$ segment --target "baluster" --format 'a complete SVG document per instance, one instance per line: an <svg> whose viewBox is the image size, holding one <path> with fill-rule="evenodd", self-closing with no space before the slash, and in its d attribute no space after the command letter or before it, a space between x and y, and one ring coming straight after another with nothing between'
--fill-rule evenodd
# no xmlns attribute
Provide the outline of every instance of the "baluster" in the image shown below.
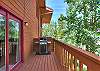
<svg viewBox="0 0 100 71"><path fill-rule="evenodd" d="M64 61L65 53L64 48L62 48L62 64L64 67Z"/></svg>
<svg viewBox="0 0 100 71"><path fill-rule="evenodd" d="M64 65L66 68L66 50L64 48Z"/></svg>
<svg viewBox="0 0 100 71"><path fill-rule="evenodd" d="M70 58L69 60L70 54L68 51L68 68L69 70L70 62Z"/></svg>
<svg viewBox="0 0 100 71"><path fill-rule="evenodd" d="M57 49L58 55L58 57L61 65L61 52L60 54L61 51L59 45L60 44L56 44L58 45L58 51Z"/></svg>
<svg viewBox="0 0 100 71"><path fill-rule="evenodd" d="M80 67L80 71L83 71L83 64L80 60L79 69Z"/></svg>
<svg viewBox="0 0 100 71"><path fill-rule="evenodd" d="M77 60L74 56L74 71L77 71Z"/></svg>
<svg viewBox="0 0 100 71"><path fill-rule="evenodd" d="M67 50L65 50L65 69L67 66Z"/></svg>
<svg viewBox="0 0 100 71"><path fill-rule="evenodd" d="M66 58L67 60L66 61L67 69L68 67L68 51L65 53L67 54Z"/></svg>
<svg viewBox="0 0 100 71"><path fill-rule="evenodd" d="M61 57L60 55L61 58L61 65L63 65L63 48L60 47L60 51L59 49L60 53Z"/></svg>
<svg viewBox="0 0 100 71"><path fill-rule="evenodd" d="M57 56L57 52L56 41L54 44L55 51L54 51L56 56Z"/></svg>
<svg viewBox="0 0 100 71"><path fill-rule="evenodd" d="M68 51L66 49L66 65L65 65L67 69L68 65Z"/></svg>
<svg viewBox="0 0 100 71"><path fill-rule="evenodd" d="M74 55L70 54L70 70L72 71L73 69L72 64L73 66L73 56Z"/></svg>

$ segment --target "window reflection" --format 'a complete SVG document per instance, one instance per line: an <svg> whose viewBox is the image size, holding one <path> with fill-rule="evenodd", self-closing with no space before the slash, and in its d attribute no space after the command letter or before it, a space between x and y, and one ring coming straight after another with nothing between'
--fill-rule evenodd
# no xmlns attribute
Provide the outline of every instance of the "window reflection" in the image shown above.
<svg viewBox="0 0 100 71"><path fill-rule="evenodd" d="M9 19L9 62L10 66L11 66L15 65L19 60L20 62L20 45L19 47L20 43L19 45L20 41L20 31L19 27L20 29L19 23L11 19Z"/></svg>
<svg viewBox="0 0 100 71"><path fill-rule="evenodd" d="M0 71L5 71L5 17L4 16L0 14Z"/></svg>

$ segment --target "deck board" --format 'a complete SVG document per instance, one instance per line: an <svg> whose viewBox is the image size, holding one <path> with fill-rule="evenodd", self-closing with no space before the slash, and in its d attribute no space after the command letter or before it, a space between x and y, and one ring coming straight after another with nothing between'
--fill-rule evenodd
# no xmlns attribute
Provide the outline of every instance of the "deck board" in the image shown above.
<svg viewBox="0 0 100 71"><path fill-rule="evenodd" d="M56 57L55 57L54 53L49 54L51 55L38 55L32 56L28 62L27 63L23 63L21 64L12 71L66 71L57 61Z"/></svg>

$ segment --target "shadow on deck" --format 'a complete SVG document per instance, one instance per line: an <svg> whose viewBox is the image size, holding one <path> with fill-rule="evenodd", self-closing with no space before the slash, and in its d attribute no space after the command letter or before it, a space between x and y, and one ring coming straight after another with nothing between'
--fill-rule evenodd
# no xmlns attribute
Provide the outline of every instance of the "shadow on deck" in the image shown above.
<svg viewBox="0 0 100 71"><path fill-rule="evenodd" d="M51 55L36 55L32 56L28 62L26 63L24 63L20 65L14 70L12 71L66 71L64 67L63 69L63 66L60 65L60 62L59 64L54 53L49 54Z"/></svg>

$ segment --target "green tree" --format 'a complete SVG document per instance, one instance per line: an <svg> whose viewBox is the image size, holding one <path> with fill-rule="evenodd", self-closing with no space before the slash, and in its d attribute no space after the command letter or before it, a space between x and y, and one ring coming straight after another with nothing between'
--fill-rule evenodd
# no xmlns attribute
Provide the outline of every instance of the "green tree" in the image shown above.
<svg viewBox="0 0 100 71"><path fill-rule="evenodd" d="M97 53L98 51L99 48L100 50L100 44L99 46L95 43L97 43L97 40L100 40L100 39L98 39L98 36L100 36L100 35L99 31L98 33L96 32L97 28L100 28L100 1L98 0L65 0L66 3L67 1L68 7L68 8L66 12L66 16L65 17L62 13L58 19L57 23L56 24L52 22L53 27L52 25L49 29L48 27L50 26L46 27L48 28L47 30L53 29L55 31L51 31L55 36L56 39L62 40L66 43L74 44L74 45L78 46L85 45L86 47L84 49L93 53ZM56 27L55 28L55 29L52 28Z"/></svg>

